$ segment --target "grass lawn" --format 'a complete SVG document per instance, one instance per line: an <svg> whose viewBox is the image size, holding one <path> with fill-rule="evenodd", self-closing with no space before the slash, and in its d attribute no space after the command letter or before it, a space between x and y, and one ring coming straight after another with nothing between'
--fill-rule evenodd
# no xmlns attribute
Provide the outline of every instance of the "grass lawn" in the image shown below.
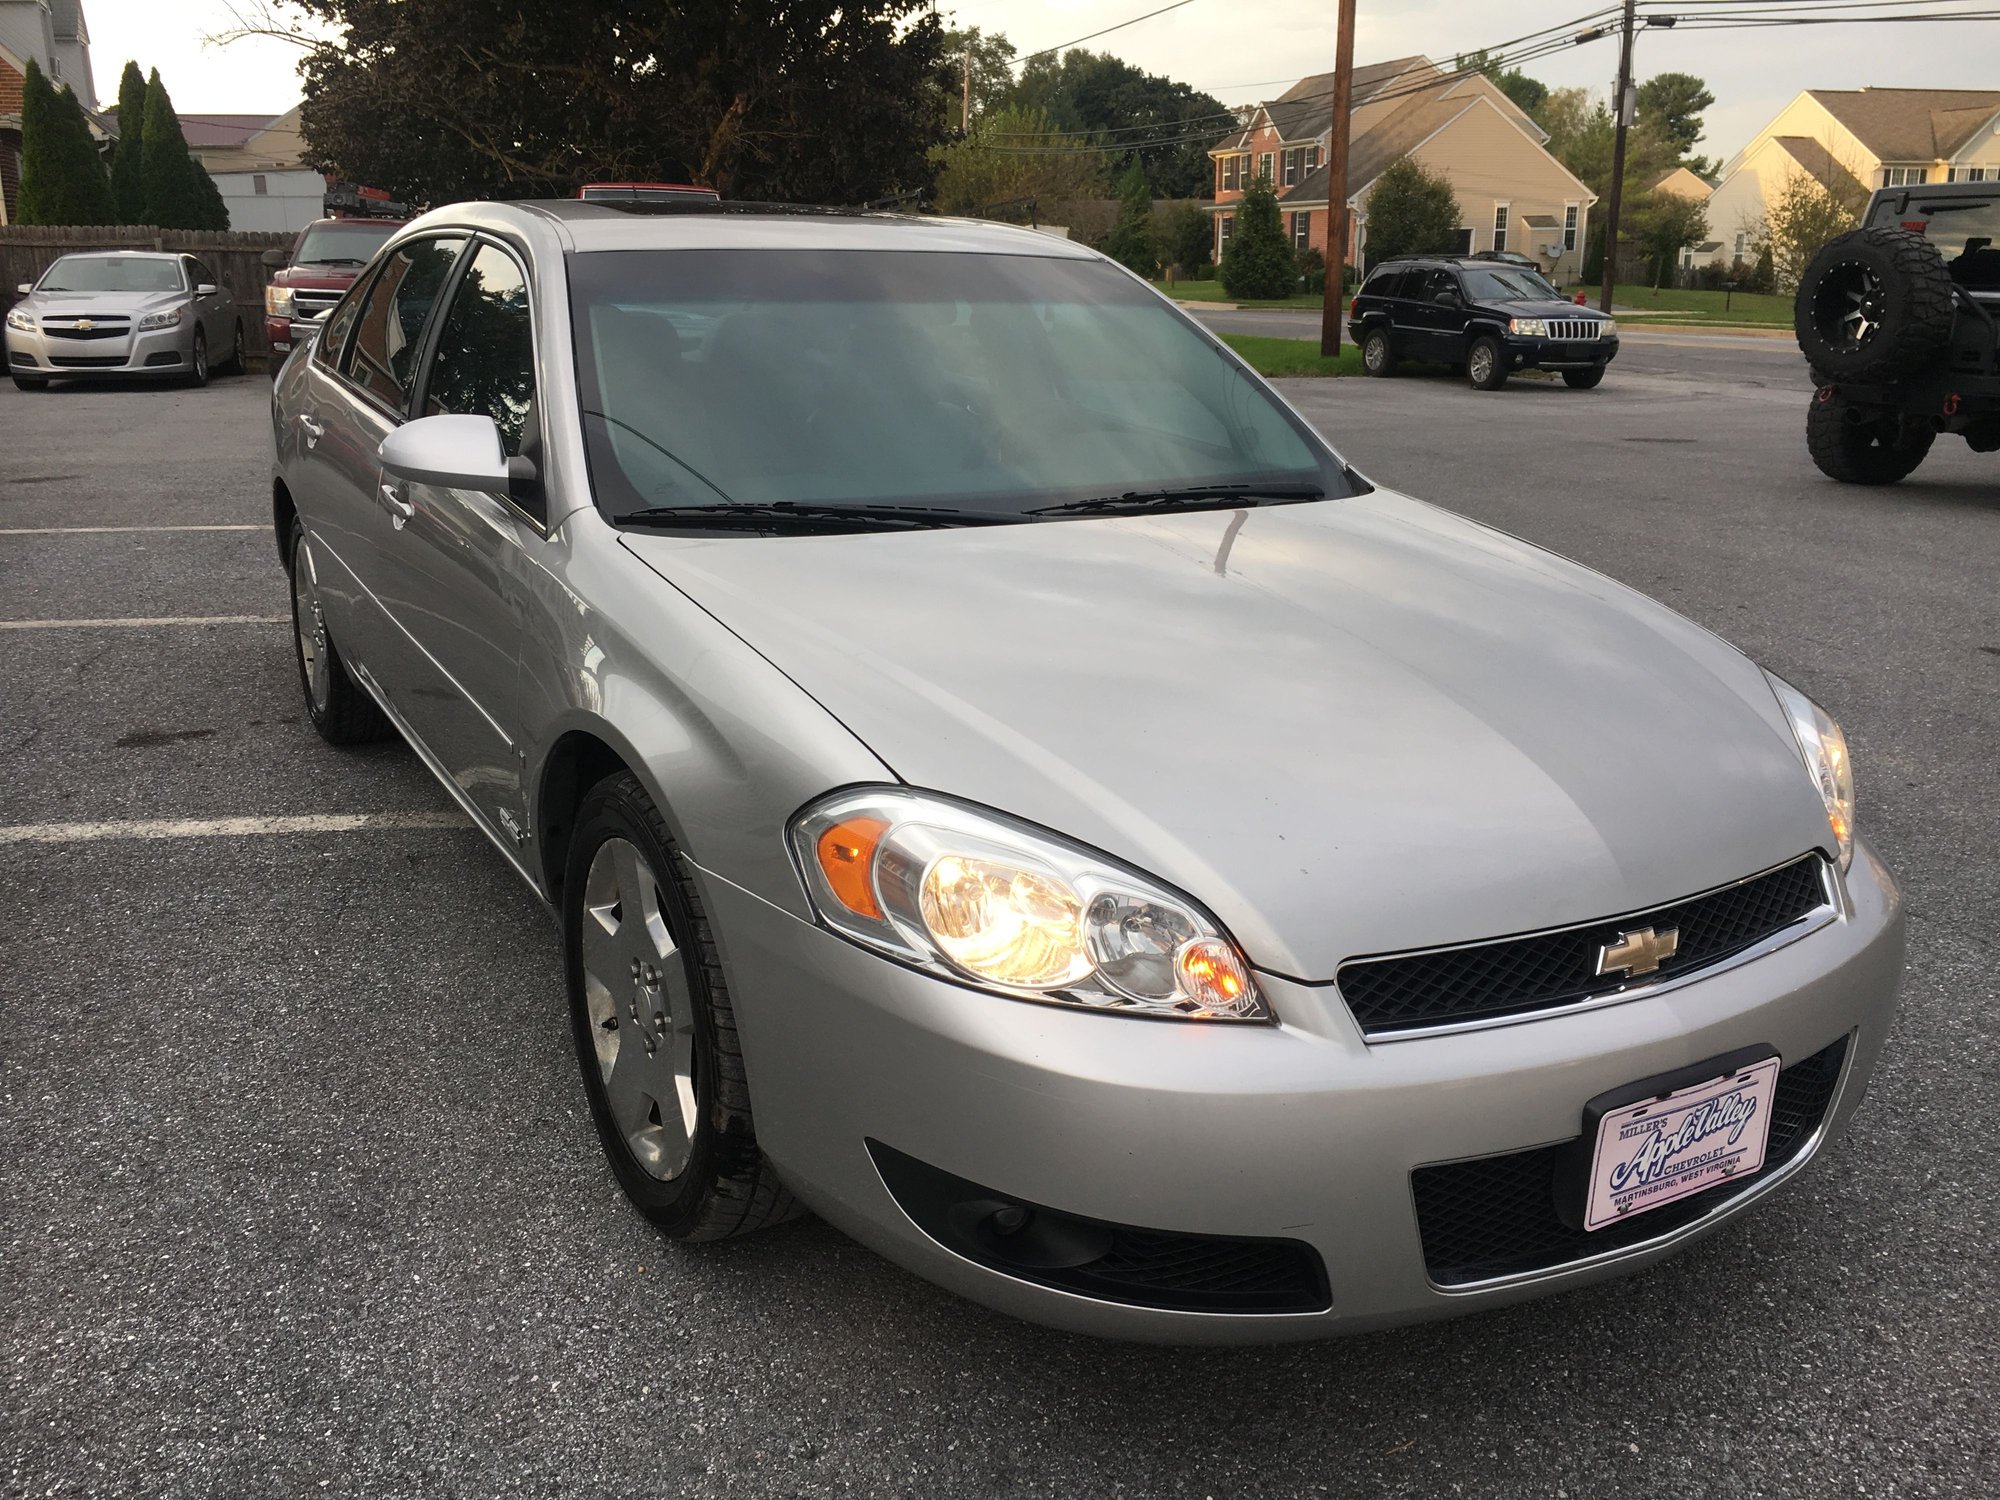
<svg viewBox="0 0 2000 1500"><path fill-rule="evenodd" d="M1317 340L1300 340L1222 333L1220 338L1266 378L1284 378L1308 376L1347 376L1361 374L1360 350L1344 338L1340 355L1332 360L1321 357Z"/></svg>
<svg viewBox="0 0 2000 1500"><path fill-rule="evenodd" d="M1790 327L1794 315L1790 296L1711 290L1656 289L1643 286L1621 285L1614 290L1613 302L1621 308L1629 308L1638 313L1680 313L1686 316L1662 320L1691 326L1709 323ZM1597 288L1587 288L1593 308L1597 302Z"/></svg>
<svg viewBox="0 0 2000 1500"><path fill-rule="evenodd" d="M1211 302L1230 301L1219 280L1197 281L1182 280L1172 284L1158 280L1152 283L1156 290L1174 299L1195 302ZM1321 296L1314 294L1275 299L1237 301L1236 305L1247 308L1307 308L1317 310L1322 306Z"/></svg>

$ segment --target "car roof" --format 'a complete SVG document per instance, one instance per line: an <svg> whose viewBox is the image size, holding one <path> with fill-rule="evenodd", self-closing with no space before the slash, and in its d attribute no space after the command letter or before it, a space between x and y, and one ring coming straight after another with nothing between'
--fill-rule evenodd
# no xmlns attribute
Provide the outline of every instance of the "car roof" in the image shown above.
<svg viewBox="0 0 2000 1500"><path fill-rule="evenodd" d="M113 249L93 249L86 248L65 251L60 258L120 258L175 261L184 255L195 255L194 251L164 251Z"/></svg>
<svg viewBox="0 0 2000 1500"><path fill-rule="evenodd" d="M796 249L891 250L1021 255L1073 259L1101 259L1097 252L1064 238L1018 226L984 221L805 206L692 201L623 205L567 199L465 203L433 210L411 226L419 231L456 225L533 236L553 230L568 249L579 253L647 249Z"/></svg>

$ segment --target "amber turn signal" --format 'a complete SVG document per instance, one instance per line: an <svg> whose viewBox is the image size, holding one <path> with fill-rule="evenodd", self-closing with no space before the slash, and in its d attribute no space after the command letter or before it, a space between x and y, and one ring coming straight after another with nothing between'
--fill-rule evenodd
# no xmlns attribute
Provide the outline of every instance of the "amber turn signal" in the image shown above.
<svg viewBox="0 0 2000 1500"><path fill-rule="evenodd" d="M815 847L816 856L830 892L850 911L880 922L884 915L873 888L872 868L875 849L890 826L885 820L859 816L836 824L819 835Z"/></svg>

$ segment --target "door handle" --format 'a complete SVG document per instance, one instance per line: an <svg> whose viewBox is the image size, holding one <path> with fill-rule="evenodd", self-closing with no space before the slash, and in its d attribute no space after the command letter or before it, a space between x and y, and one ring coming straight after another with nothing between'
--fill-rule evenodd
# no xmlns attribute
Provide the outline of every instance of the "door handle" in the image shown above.
<svg viewBox="0 0 2000 1500"><path fill-rule="evenodd" d="M324 434L324 426L302 413L298 418L298 424L305 435L306 447L314 447Z"/></svg>
<svg viewBox="0 0 2000 1500"><path fill-rule="evenodd" d="M392 514L392 526L399 531L408 520L414 517L416 510L415 504L404 497L400 485L384 483L379 486L379 492L384 502Z"/></svg>

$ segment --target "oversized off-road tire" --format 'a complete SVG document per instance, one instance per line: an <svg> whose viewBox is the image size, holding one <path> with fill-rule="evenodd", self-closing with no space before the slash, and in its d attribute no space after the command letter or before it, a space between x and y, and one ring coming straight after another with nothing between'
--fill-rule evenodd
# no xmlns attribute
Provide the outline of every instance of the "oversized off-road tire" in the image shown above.
<svg viewBox="0 0 2000 1500"><path fill-rule="evenodd" d="M620 771L589 790L579 810L567 861L562 914L573 1037L590 1110L614 1177L638 1210L672 1238L695 1241L724 1239L776 1224L803 1211L757 1146L750 1095L733 1007L699 893L657 809L636 777Z"/></svg>
<svg viewBox="0 0 2000 1500"><path fill-rule="evenodd" d="M1876 414L1854 406L1829 388L1817 393L1809 409L1807 429L1808 449L1815 464L1824 474L1843 483L1874 486L1897 483L1921 465L1937 434L1929 426L1908 421L1893 412Z"/></svg>
<svg viewBox="0 0 2000 1500"><path fill-rule="evenodd" d="M1795 300L1795 331L1799 346L1813 368L1832 381L1879 384L1910 376L1941 356L1950 343L1955 313L1954 288L1937 248L1922 235L1880 224L1848 232L1830 241L1815 255L1804 273Z"/></svg>
<svg viewBox="0 0 2000 1500"><path fill-rule="evenodd" d="M1397 360L1389 332L1385 329L1371 328L1364 335L1361 348L1361 356L1364 373L1378 377L1385 377L1395 374Z"/></svg>
<svg viewBox="0 0 2000 1500"><path fill-rule="evenodd" d="M1566 385L1573 389L1587 390L1597 387L1604 379L1605 367L1597 366L1588 370L1567 370L1562 372L1562 377Z"/></svg>
<svg viewBox="0 0 2000 1500"><path fill-rule="evenodd" d="M1502 347L1496 338L1482 337L1473 342L1467 353L1466 367L1469 383L1476 389L1487 391L1498 390L1507 382L1508 372Z"/></svg>
<svg viewBox="0 0 2000 1500"><path fill-rule="evenodd" d="M325 623L315 563L300 523L293 521L289 550L295 655L309 720L322 739L339 747L386 738L392 727L365 688L355 681L334 644Z"/></svg>

